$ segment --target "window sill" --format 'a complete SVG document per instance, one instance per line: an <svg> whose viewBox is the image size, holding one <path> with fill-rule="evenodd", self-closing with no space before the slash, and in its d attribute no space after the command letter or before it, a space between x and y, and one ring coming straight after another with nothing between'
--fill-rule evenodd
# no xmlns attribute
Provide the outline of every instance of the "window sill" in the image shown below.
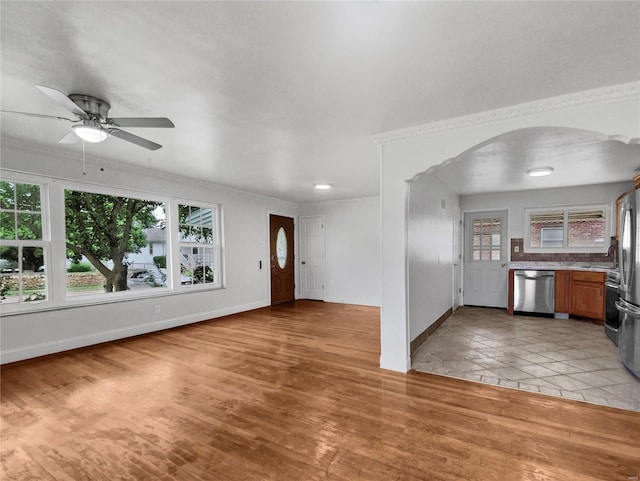
<svg viewBox="0 0 640 481"><path fill-rule="evenodd" d="M22 304L16 305L16 309L11 309L12 304L0 305L2 318L7 317L70 309L75 309L107 304L139 301L156 298L214 291L226 289L224 286L206 286L195 285L191 286L182 286L177 289L159 288L152 293L141 294L133 293L122 293L113 297L105 298L93 296L70 298L66 298L64 302L56 304L49 301L42 301L32 307L27 308Z"/></svg>

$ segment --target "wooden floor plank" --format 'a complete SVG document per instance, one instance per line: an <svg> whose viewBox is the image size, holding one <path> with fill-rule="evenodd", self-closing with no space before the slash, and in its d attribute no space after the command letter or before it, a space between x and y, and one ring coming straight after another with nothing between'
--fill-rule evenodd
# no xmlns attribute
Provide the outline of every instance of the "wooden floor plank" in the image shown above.
<svg viewBox="0 0 640 481"><path fill-rule="evenodd" d="M193 325L3 366L1 390L2 479L21 480L212 480L381 481L534 480L629 481L640 476L640 417L638 413L422 373L402 374L379 369L379 309L369 307L300 301L292 304L266 308Z"/></svg>

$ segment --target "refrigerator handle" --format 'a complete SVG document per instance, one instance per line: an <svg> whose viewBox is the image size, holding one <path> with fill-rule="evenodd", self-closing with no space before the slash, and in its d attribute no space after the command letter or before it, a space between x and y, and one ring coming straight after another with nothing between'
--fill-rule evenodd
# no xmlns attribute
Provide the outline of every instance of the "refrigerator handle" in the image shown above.
<svg viewBox="0 0 640 481"><path fill-rule="evenodd" d="M633 215L633 211L630 205L623 203L620 215L620 221L621 233L619 241L619 258L620 280L620 288L623 292L629 290L632 275L633 261L628 257L633 256L632 247L636 241L630 237L635 236L635 228ZM625 245L625 238L629 239L629 245ZM626 229L630 230L627 233Z"/></svg>
<svg viewBox="0 0 640 481"><path fill-rule="evenodd" d="M640 316L640 308L629 303L621 299L615 302L615 306L618 311L637 317Z"/></svg>

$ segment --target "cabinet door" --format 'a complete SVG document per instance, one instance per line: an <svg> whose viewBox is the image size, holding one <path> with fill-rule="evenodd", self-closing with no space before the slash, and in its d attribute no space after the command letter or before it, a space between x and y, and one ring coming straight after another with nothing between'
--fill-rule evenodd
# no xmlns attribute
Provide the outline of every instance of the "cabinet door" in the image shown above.
<svg viewBox="0 0 640 481"><path fill-rule="evenodd" d="M555 276L555 312L562 313L569 313L571 308L570 299L571 284L570 279L570 271L556 271Z"/></svg>
<svg viewBox="0 0 640 481"><path fill-rule="evenodd" d="M600 321L604 321L604 284L600 283L579 281L574 280L571 285L571 314L595 319Z"/></svg>

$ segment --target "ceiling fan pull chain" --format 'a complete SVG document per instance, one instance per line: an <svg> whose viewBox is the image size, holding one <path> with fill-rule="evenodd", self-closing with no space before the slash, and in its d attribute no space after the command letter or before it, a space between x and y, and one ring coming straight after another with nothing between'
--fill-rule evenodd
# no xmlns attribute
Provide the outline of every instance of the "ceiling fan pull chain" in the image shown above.
<svg viewBox="0 0 640 481"><path fill-rule="evenodd" d="M86 165L85 146L85 142L84 140L80 140L82 141L82 146L83 162L83 166L82 173L85 177L86 175Z"/></svg>

